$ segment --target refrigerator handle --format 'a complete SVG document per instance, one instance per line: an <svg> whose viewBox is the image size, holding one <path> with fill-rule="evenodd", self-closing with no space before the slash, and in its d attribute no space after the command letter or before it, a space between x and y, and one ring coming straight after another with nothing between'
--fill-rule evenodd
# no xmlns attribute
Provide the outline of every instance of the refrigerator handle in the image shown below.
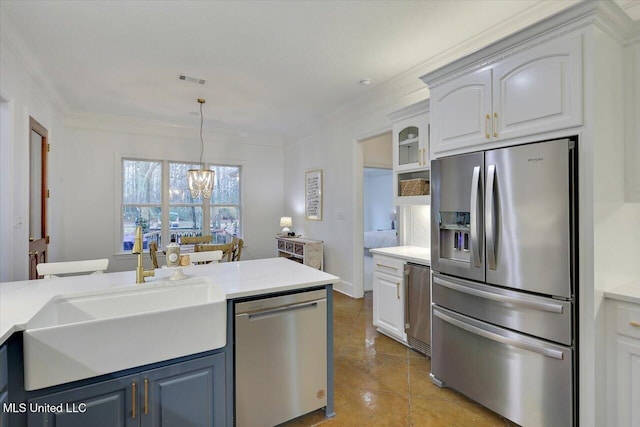
<svg viewBox="0 0 640 427"><path fill-rule="evenodd" d="M495 251L496 245L495 236L496 232L495 227L495 210L494 197L495 187L494 189L495 179L496 165L488 165L487 178L485 211L486 225L487 258L488 266L491 270L496 270L496 256Z"/></svg>
<svg viewBox="0 0 640 427"><path fill-rule="evenodd" d="M478 327L461 321L450 316L440 311L434 310L432 314L442 320L469 332L487 339L495 341L506 345L510 345L516 347L529 351L535 352L544 356L560 360L564 360L564 353L558 350L530 343L514 338L507 337Z"/></svg>
<svg viewBox="0 0 640 427"><path fill-rule="evenodd" d="M475 166L473 170L470 203L471 212L470 217L470 229L472 248L473 263L475 267L481 267L480 238L480 234L478 227L482 221L477 220L480 214L480 210L478 205L479 197L480 174L481 170L481 166Z"/></svg>

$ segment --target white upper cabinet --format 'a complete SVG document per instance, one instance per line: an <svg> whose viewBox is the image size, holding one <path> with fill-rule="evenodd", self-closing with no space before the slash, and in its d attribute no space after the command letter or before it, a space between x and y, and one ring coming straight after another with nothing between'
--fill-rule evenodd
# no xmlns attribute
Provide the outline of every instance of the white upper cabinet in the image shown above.
<svg viewBox="0 0 640 427"><path fill-rule="evenodd" d="M431 92L432 107L431 116L431 136L434 143L433 148L434 152L440 152L463 147L471 146L482 143L490 139L490 118L485 117L492 112L491 93L491 70L484 70L465 75L435 88Z"/></svg>
<svg viewBox="0 0 640 427"><path fill-rule="evenodd" d="M425 100L388 115L392 121L393 145L393 171L394 205L413 205L428 204L430 200L430 163L429 140L429 100Z"/></svg>
<svg viewBox="0 0 640 427"><path fill-rule="evenodd" d="M539 47L524 51L499 64L493 69L492 88L493 111L492 118L492 138L505 139L582 125L582 50L581 35L577 34L545 43Z"/></svg>
<svg viewBox="0 0 640 427"><path fill-rule="evenodd" d="M474 71L472 66L469 70L460 70L457 76L441 82L435 81L431 90L431 156L474 151L484 148L485 144L582 125L582 41L579 33L543 42L528 48L517 47L505 52L495 59L487 61L490 65Z"/></svg>
<svg viewBox="0 0 640 427"><path fill-rule="evenodd" d="M393 136L393 155L394 159L393 168L396 172L429 168L429 151L428 147L429 139L429 116L428 112L429 104L429 100L416 104L412 105L389 116L393 122L392 128Z"/></svg>

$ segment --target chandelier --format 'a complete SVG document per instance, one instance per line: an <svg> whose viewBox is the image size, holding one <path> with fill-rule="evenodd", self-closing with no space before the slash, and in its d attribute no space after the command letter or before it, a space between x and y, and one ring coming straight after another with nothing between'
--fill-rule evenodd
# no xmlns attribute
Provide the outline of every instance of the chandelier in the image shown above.
<svg viewBox="0 0 640 427"><path fill-rule="evenodd" d="M206 101L202 98L198 98L197 101L200 105L200 140L201 144L200 161L200 169L192 169L188 170L188 185L192 198L198 198L201 194L205 199L209 199L212 194L214 182L215 172L204 167L203 158L204 151L203 132L203 105Z"/></svg>

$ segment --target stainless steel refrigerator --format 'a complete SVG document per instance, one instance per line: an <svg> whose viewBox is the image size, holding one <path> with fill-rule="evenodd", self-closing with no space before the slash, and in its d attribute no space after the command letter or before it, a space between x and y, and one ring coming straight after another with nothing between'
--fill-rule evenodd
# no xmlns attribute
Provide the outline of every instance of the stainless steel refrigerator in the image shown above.
<svg viewBox="0 0 640 427"><path fill-rule="evenodd" d="M432 352L431 377L436 384L453 388L516 423L525 426L576 426L577 378L577 225L576 140L562 139L443 158L432 161Z"/></svg>

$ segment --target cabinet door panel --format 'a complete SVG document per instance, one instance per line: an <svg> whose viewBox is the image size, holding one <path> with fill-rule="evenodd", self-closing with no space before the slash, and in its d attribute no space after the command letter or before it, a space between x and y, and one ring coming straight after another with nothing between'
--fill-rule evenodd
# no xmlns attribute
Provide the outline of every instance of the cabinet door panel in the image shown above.
<svg viewBox="0 0 640 427"><path fill-rule="evenodd" d="M222 353L161 368L141 374L142 378L141 427L173 426L208 427L223 426L225 422L225 384L224 369L225 355ZM144 379L148 380L147 391L148 410L145 414Z"/></svg>
<svg viewBox="0 0 640 427"><path fill-rule="evenodd" d="M619 338L617 346L618 357L617 390L618 412L618 425L623 426L640 427L640 341L632 340L624 340Z"/></svg>
<svg viewBox="0 0 640 427"><path fill-rule="evenodd" d="M483 143L489 140L486 136L489 132L490 120L486 119L487 114L491 114L492 109L491 100L491 70L485 70L472 73L431 89L431 142L433 154Z"/></svg>
<svg viewBox="0 0 640 427"><path fill-rule="evenodd" d="M406 335L404 331L404 284L403 279L397 278L376 272L374 272L373 279L374 317L374 324L386 332L403 341L406 342Z"/></svg>
<svg viewBox="0 0 640 427"><path fill-rule="evenodd" d="M5 405L9 403L8 396L8 392L9 391L5 390L4 391L0 391L0 427L4 427L9 425L9 419L8 421L9 412L5 412L2 408L4 408L4 404Z"/></svg>
<svg viewBox="0 0 640 427"><path fill-rule="evenodd" d="M493 138L506 139L575 126L582 125L582 70L581 39L579 35L551 41L540 46L515 55L493 69L493 110L497 115L492 118Z"/></svg>
<svg viewBox="0 0 640 427"><path fill-rule="evenodd" d="M138 425L138 417L133 418L132 395L132 383L138 382L138 376L134 375L87 386L80 387L66 391L48 395L29 401L28 422L29 427L39 426L58 427L133 427ZM61 412L34 412L34 408L38 405L61 405Z"/></svg>

